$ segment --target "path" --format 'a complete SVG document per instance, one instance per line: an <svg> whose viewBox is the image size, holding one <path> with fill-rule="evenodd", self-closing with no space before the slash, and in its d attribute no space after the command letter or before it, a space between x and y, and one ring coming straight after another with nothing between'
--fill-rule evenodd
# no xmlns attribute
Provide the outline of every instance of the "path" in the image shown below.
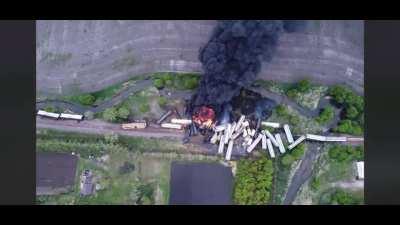
<svg viewBox="0 0 400 225"><path fill-rule="evenodd" d="M308 145L308 149L303 157L303 158L299 167L296 171L291 181L286 194L283 204L287 205L292 203L297 195L297 193L302 185L304 183L312 176L313 163L317 156L319 152L320 148L317 143L309 143Z"/></svg>

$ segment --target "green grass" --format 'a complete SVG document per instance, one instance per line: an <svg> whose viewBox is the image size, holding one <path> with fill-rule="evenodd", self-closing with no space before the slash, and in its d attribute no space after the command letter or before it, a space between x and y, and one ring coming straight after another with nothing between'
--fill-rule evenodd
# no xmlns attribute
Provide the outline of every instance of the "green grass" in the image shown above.
<svg viewBox="0 0 400 225"><path fill-rule="evenodd" d="M179 142L165 139L135 137L131 137L118 135L118 140L113 143L108 142L105 136L94 134L88 134L69 132L62 132L54 130L39 129L36 136L37 137L36 146L39 151L47 152L51 151L64 152L72 153L73 152L81 154L81 156L86 157L90 155L99 156L104 154L108 151L114 151L116 152L126 150L133 152L184 152L186 148L184 145Z"/></svg>

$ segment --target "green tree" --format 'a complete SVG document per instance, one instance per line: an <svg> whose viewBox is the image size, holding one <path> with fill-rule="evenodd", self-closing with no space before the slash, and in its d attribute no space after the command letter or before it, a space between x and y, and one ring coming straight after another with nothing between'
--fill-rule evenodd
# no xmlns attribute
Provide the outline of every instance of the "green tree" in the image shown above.
<svg viewBox="0 0 400 225"><path fill-rule="evenodd" d="M308 92L311 88L311 84L309 80L305 79L304 79L300 81L299 81L297 85L296 86L297 91L303 93Z"/></svg>
<svg viewBox="0 0 400 225"><path fill-rule="evenodd" d="M362 200L361 199L356 197L350 193L348 192L346 192L340 189L338 189L332 194L331 198L331 202L332 204L347 205L352 205L361 204L362 202Z"/></svg>
<svg viewBox="0 0 400 225"><path fill-rule="evenodd" d="M237 174L236 172L234 191L234 202L238 204L252 205L256 205L265 204L269 202L273 176L273 170L272 161L268 160L264 155L262 158L255 160L242 159L238 161Z"/></svg>
<svg viewBox="0 0 400 225"><path fill-rule="evenodd" d="M339 124L334 130L337 132L341 133L345 133L357 135L361 135L363 132L362 128L357 124L359 123L349 120L341 120Z"/></svg>
<svg viewBox="0 0 400 225"><path fill-rule="evenodd" d="M103 113L103 119L105 119L107 121L111 122L115 122L117 118L118 114L117 109L113 107L111 108L106 109Z"/></svg>
<svg viewBox="0 0 400 225"><path fill-rule="evenodd" d="M346 100L349 93L349 90L345 87L341 85L336 85L332 87L331 87L328 92L333 98L336 101L341 104L345 103Z"/></svg>
<svg viewBox="0 0 400 225"><path fill-rule="evenodd" d="M195 89L198 85L198 79L196 77L192 77L190 78L186 78L184 84L185 89Z"/></svg>

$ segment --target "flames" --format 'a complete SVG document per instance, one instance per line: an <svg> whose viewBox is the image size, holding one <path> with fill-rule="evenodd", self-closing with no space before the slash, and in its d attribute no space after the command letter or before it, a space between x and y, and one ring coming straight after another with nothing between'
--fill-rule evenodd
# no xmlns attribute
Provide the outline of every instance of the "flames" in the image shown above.
<svg viewBox="0 0 400 225"><path fill-rule="evenodd" d="M212 128L215 122L215 113L213 109L209 107L203 106L196 110L192 117L193 122L198 125L198 127L202 129L206 128L208 129Z"/></svg>

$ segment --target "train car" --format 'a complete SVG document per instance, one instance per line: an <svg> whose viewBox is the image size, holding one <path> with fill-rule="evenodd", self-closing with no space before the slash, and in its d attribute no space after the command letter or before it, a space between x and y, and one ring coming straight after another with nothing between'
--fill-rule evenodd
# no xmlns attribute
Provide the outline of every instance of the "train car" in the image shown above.
<svg viewBox="0 0 400 225"><path fill-rule="evenodd" d="M147 127L147 122L145 121L135 121L131 123L128 123L122 124L122 129L126 130L135 129L143 129Z"/></svg>
<svg viewBox="0 0 400 225"><path fill-rule="evenodd" d="M73 114L61 113L60 116L61 119L69 119L78 121L78 122L83 120L84 116L83 115Z"/></svg>
<svg viewBox="0 0 400 225"><path fill-rule="evenodd" d="M302 142L307 138L305 137L307 136L303 135L301 136L291 144L288 146L289 151L290 150L292 149Z"/></svg>
<svg viewBox="0 0 400 225"><path fill-rule="evenodd" d="M347 137L326 137L326 141L339 142L345 142L347 141Z"/></svg>
<svg viewBox="0 0 400 225"><path fill-rule="evenodd" d="M182 119L172 118L171 121L171 123L186 125L190 125L192 122L192 120L188 119Z"/></svg>
<svg viewBox="0 0 400 225"><path fill-rule="evenodd" d="M181 124L167 123L162 123L161 126L163 128L176 129L180 129L178 130L182 129L182 125Z"/></svg>
<svg viewBox="0 0 400 225"><path fill-rule="evenodd" d="M60 118L60 114L57 113L47 112L43 110L38 110L37 115L42 117L46 117L55 119L59 119Z"/></svg>
<svg viewBox="0 0 400 225"><path fill-rule="evenodd" d="M327 138L324 136L317 135L311 134L306 134L306 139L318 141L327 141Z"/></svg>
<svg viewBox="0 0 400 225"><path fill-rule="evenodd" d="M260 123L262 124L262 125L275 128L280 128L280 124L278 123L272 122L268 122L264 121Z"/></svg>

